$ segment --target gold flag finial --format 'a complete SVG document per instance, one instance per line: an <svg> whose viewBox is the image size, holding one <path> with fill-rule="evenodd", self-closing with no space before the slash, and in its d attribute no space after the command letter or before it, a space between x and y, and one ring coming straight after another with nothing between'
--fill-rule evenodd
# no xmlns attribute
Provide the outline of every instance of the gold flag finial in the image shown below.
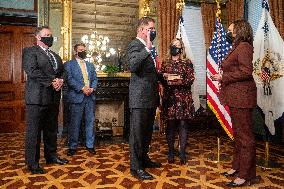
<svg viewBox="0 0 284 189"><path fill-rule="evenodd" d="M178 2L176 4L176 8L181 14L183 9L185 5L185 4L184 0L178 0Z"/></svg>
<svg viewBox="0 0 284 189"><path fill-rule="evenodd" d="M216 0L217 6L217 8L216 17L218 17L220 20L221 16L221 12L220 1L222 0Z"/></svg>
<svg viewBox="0 0 284 189"><path fill-rule="evenodd" d="M143 16L146 17L149 15L150 11L150 0L144 0L144 3L142 11Z"/></svg>

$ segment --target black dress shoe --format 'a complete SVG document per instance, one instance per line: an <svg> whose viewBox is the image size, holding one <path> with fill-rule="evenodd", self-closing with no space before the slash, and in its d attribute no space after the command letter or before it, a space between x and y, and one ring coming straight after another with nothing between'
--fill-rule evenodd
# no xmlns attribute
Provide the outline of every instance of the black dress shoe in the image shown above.
<svg viewBox="0 0 284 189"><path fill-rule="evenodd" d="M168 162L169 164L173 164L174 162L174 158L172 157L168 157Z"/></svg>
<svg viewBox="0 0 284 189"><path fill-rule="evenodd" d="M186 158L184 157L185 158L180 158L180 163L181 165L185 165L186 163Z"/></svg>
<svg viewBox="0 0 284 189"><path fill-rule="evenodd" d="M46 172L43 168L39 166L35 167L28 166L28 170L33 174L45 174Z"/></svg>
<svg viewBox="0 0 284 189"><path fill-rule="evenodd" d="M91 154L95 155L96 153L95 149L93 148L86 148Z"/></svg>
<svg viewBox="0 0 284 189"><path fill-rule="evenodd" d="M160 168L161 167L161 163L151 161L147 161L147 162L143 164L143 168Z"/></svg>
<svg viewBox="0 0 284 189"><path fill-rule="evenodd" d="M46 160L46 164L56 164L63 165L68 163L69 161L65 159L61 159L57 157L52 159Z"/></svg>
<svg viewBox="0 0 284 189"><path fill-rule="evenodd" d="M232 177L237 176L238 172L238 171L233 172L235 173L229 174L228 172L224 172L220 174L226 177Z"/></svg>
<svg viewBox="0 0 284 189"><path fill-rule="evenodd" d="M71 156L75 155L76 151L75 149L68 149L67 154L67 156Z"/></svg>
<svg viewBox="0 0 284 189"><path fill-rule="evenodd" d="M134 177L139 179L140 180L153 180L154 178L152 175L145 171L141 169L137 170L131 170L131 175Z"/></svg>
<svg viewBox="0 0 284 189"><path fill-rule="evenodd" d="M246 181L240 184L238 184L233 181L232 181L229 182L225 185L232 188L246 186L244 185L249 185L250 186L251 185L250 181L247 181L246 179Z"/></svg>

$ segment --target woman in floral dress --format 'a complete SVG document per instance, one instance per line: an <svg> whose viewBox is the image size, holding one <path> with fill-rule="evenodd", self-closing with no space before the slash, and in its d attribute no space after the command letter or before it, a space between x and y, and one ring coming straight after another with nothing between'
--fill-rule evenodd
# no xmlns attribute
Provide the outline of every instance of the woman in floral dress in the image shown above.
<svg viewBox="0 0 284 189"><path fill-rule="evenodd" d="M187 134L188 124L189 120L193 118L194 113L193 98L192 100L191 86L194 80L194 72L193 65L190 60L185 58L184 47L183 42L179 39L174 39L171 44L168 57L166 61L162 63L161 73L164 77L165 81L162 83L163 87L162 108L162 114L164 121L166 121L167 128L166 129L166 135L168 146L168 162L173 164L174 160L174 152L175 134L178 129L180 147L180 162L182 165L186 163L186 152Z"/></svg>

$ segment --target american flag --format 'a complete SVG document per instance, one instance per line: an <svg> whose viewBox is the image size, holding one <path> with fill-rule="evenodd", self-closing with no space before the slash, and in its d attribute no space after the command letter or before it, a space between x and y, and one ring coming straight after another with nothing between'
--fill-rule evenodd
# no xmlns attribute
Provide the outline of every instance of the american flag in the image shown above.
<svg viewBox="0 0 284 189"><path fill-rule="evenodd" d="M219 18L216 19L216 20L214 36L208 51L207 58L207 78L206 76L207 84L207 103L210 108L214 113L221 125L224 129L231 139L233 139L233 135L232 124L229 109L229 107L225 106L222 105L219 100L218 96L219 88L219 84L217 81L213 81L210 77L211 74L215 74L220 73L220 69L222 60L224 59L228 52L231 48L231 46L226 40L226 33L221 23Z"/></svg>
<svg viewBox="0 0 284 189"><path fill-rule="evenodd" d="M270 73L269 75L269 69L267 68L263 68L261 74L261 80L265 82L267 82L269 80L270 76L269 77Z"/></svg>
<svg viewBox="0 0 284 189"><path fill-rule="evenodd" d="M158 69L159 71L161 66L158 60L158 54L156 49L154 45L151 50L151 56L154 61L157 71Z"/></svg>

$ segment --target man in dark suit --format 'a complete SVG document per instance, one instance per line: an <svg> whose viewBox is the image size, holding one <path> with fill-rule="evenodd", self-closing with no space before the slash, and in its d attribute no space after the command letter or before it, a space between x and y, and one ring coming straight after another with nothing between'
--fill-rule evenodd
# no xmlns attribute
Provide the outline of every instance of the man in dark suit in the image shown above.
<svg viewBox="0 0 284 189"><path fill-rule="evenodd" d="M131 42L128 48L128 56L131 74L129 90L130 108L130 136L129 140L130 150L130 166L131 174L135 177L137 177L142 180L149 180L154 179L152 175L145 171L145 168L157 168L162 165L159 163L152 162L148 156L149 146L151 142L154 120L157 106L159 105L158 82L158 75L156 70L154 61L151 55L152 43L156 35L155 26L155 22L152 18L144 17L138 21L137 35L136 39Z"/></svg>
<svg viewBox="0 0 284 189"><path fill-rule="evenodd" d="M86 134L86 148L90 153L95 154L94 143L94 118L95 92L97 85L97 78L95 68L93 64L85 61L86 55L85 44L76 44L74 47L75 55L75 59L68 62L64 64L64 67L66 75L66 79L68 87L68 100L70 104L70 122L68 130L68 146L69 148L67 154L69 156L73 156L76 152L78 141L79 133L83 115L84 115L85 126Z"/></svg>
<svg viewBox="0 0 284 189"><path fill-rule="evenodd" d="M59 106L61 95L61 88L63 84L62 73L63 75L63 66L61 58L56 53L49 50L52 45L53 41L51 30L47 26L37 28L36 33L37 45L23 49L23 66L27 76L25 92L26 113L27 121L25 145L25 158L29 171L34 174L44 174L45 172L43 168L39 166L40 150L41 132L43 129L44 149L44 155L47 164L51 164L55 163L60 164L65 164L69 162L64 159L60 159L57 155L56 151L57 149L57 141L58 119Z"/></svg>

